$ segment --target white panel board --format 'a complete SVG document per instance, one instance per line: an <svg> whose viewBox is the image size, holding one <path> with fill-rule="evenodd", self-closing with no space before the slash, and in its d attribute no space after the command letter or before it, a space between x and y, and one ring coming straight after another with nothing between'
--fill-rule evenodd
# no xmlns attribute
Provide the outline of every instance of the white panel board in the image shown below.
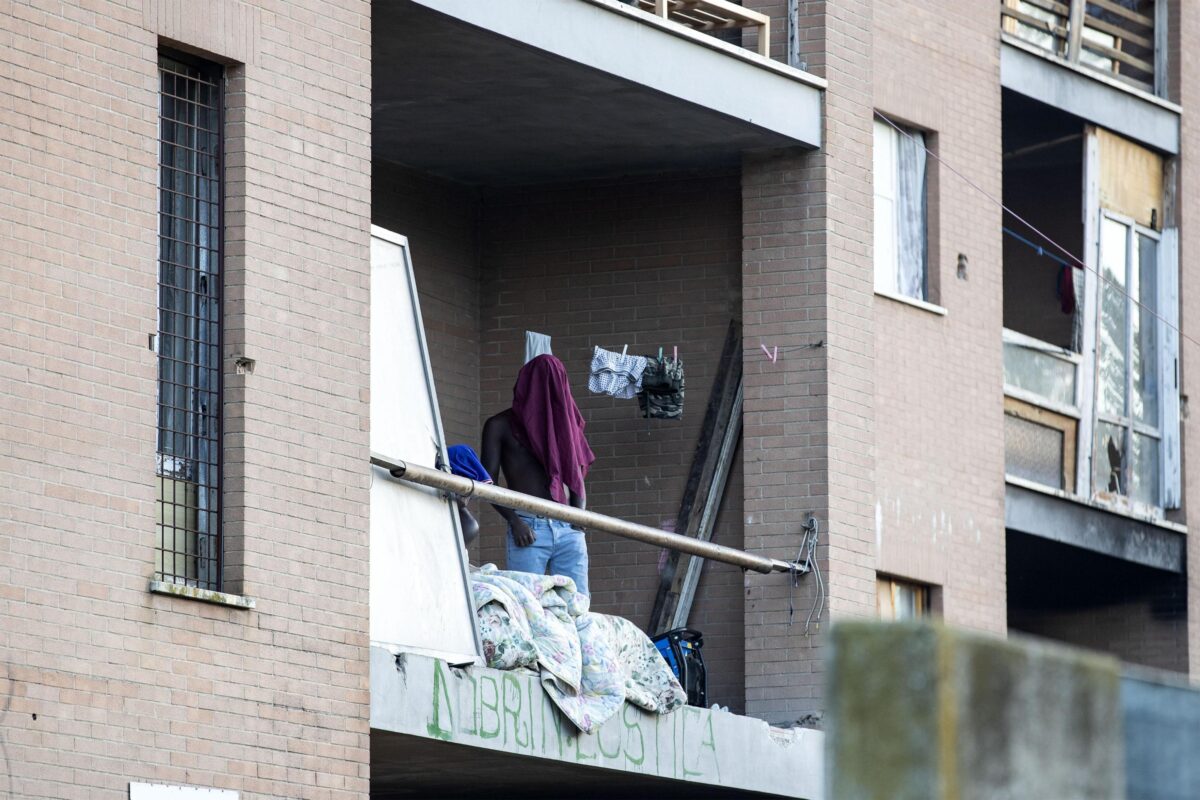
<svg viewBox="0 0 1200 800"><path fill-rule="evenodd" d="M371 466L370 553L370 636L372 643L393 650L425 653L457 663L478 662L480 652L456 510L451 502L434 491L397 481L379 468ZM371 452L387 458L433 468L445 446L407 243L404 237L373 227L371 245Z"/></svg>
<svg viewBox="0 0 1200 800"><path fill-rule="evenodd" d="M236 791L196 787L141 783L131 783L129 787L129 794L130 800L238 800L240 794Z"/></svg>

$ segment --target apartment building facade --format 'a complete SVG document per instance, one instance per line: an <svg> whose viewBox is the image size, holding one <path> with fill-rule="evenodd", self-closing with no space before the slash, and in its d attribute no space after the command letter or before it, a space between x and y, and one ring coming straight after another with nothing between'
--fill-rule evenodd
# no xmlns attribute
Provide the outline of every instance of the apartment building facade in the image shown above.
<svg viewBox="0 0 1200 800"><path fill-rule="evenodd" d="M820 796L821 710L828 625L842 618L934 614L959 627L1045 636L1183 674L1200 670L1187 511L1200 489L1186 403L1199 366L1187 255L1200 234L1185 223L1196 143L1183 114L1195 90L1182 47L1200 24L1182 2L747 0L743 3L614 0L321 2L13 2L0 18L3 126L0 155L4 359L0 640L5 673L0 784L16 797L383 797L560 792L564 781L601 795ZM546 334L569 370L597 459L588 480L590 509L657 529L674 526L731 340L743 380L741 435L711 532L714 543L790 562L814 555L815 571L763 574L706 562L687 623L704 633L710 700L734 713L691 708L663 724L628 715L594 737L564 734L533 687L455 659L455 646L388 649L375 627L468 601L454 581L379 598L381 559L370 462L377 431L416 423L373 405L390 343L372 332L372 231L405 251L430 374L398 371L397 386L434 387L444 442L478 445L483 420L507 406L528 330ZM594 347L678 353L688 372L682 420L643 420L632 405L587 392L587 366ZM649 628L666 557L659 547L591 531L592 607ZM482 505L483 535L465 559L504 564L504 528Z"/></svg>

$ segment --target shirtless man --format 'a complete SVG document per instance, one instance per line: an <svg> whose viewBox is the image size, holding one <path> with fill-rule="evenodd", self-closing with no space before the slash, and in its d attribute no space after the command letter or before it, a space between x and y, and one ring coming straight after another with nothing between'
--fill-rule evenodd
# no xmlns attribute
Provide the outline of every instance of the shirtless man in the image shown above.
<svg viewBox="0 0 1200 800"><path fill-rule="evenodd" d="M567 385L565 368L554 356L542 354L525 365L518 376L512 407L488 419L482 432L482 463L494 479L502 473L506 484L512 490L584 509L587 501L583 481L594 457L583 435L584 424ZM578 592L588 596L588 561L584 533L570 524L494 505L509 527L506 549L507 569L542 574L559 574L573 578Z"/></svg>

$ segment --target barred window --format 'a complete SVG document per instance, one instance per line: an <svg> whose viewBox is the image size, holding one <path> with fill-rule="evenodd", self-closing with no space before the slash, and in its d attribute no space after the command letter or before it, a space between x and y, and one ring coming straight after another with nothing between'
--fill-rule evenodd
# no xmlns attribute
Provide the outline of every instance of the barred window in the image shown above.
<svg viewBox="0 0 1200 800"><path fill-rule="evenodd" d="M222 123L221 68L180 55L161 55L159 59L160 101L159 136L159 245L157 506L159 539L156 571L158 580L210 589L221 589L221 303Z"/></svg>

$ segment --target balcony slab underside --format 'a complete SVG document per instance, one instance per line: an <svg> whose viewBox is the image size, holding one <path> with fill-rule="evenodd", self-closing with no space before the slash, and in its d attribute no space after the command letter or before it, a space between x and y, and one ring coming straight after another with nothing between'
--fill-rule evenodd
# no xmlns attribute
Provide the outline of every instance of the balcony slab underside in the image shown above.
<svg viewBox="0 0 1200 800"><path fill-rule="evenodd" d="M820 146L821 81L696 33L611 0L544 0L516 3L479 2L475 0L400 0L375 4L373 15L373 157L472 185L507 185L736 165L746 152Z"/></svg>
<svg viewBox="0 0 1200 800"><path fill-rule="evenodd" d="M1183 574L1185 558L1185 535L1155 524L1108 511L1047 492L1016 484L1011 479L1006 486L1006 528L1070 545L1132 563L1178 574Z"/></svg>
<svg viewBox="0 0 1200 800"><path fill-rule="evenodd" d="M631 797L689 798L778 797L815 799L822 796L823 734L809 729L771 729L764 721L690 706L668 715L650 714L627 704L594 734L580 735L543 694L538 676L476 667L457 669L437 659L411 654L394 655L386 648L371 647L371 753L373 798L434 797L452 788L454 797L592 798Z"/></svg>

